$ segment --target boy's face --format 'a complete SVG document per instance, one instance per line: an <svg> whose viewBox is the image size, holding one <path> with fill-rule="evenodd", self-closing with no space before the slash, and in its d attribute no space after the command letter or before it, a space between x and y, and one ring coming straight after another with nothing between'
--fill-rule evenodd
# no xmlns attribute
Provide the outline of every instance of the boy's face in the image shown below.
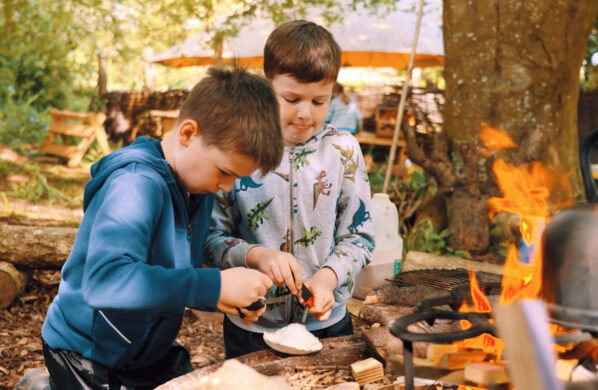
<svg viewBox="0 0 598 390"><path fill-rule="evenodd" d="M331 98L334 82L324 80L317 82L312 82L306 83L298 81L289 74L284 74L280 75L276 75L271 81L279 103L281 127L285 145L289 147L293 147L300 143L304 142L311 138L322 126L327 116L328 109Z"/></svg>
<svg viewBox="0 0 598 390"><path fill-rule="evenodd" d="M236 152L223 151L214 145L206 145L200 134L180 132L179 137L179 146L176 154L174 166L177 175L189 193L197 194L216 193L220 190L227 192L231 190L233 183L238 176L250 176L257 168L257 164L254 158L248 155Z"/></svg>

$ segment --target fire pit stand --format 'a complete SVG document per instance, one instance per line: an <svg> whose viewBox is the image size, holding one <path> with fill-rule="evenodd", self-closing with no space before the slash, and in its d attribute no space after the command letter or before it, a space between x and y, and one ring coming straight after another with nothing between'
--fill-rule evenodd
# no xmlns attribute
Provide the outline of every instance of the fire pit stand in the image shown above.
<svg viewBox="0 0 598 390"><path fill-rule="evenodd" d="M489 321L490 315L487 313L469 313L432 309L427 309L397 319L390 324L390 331L394 336L399 338L403 343L404 371L405 379L405 390L414 390L414 383L413 348L413 342L452 342L478 336L484 333L495 335L495 331ZM425 321L432 325L436 319L459 320L467 320L473 325L469 328L464 330L439 333L414 333L408 330L409 326L418 322Z"/></svg>

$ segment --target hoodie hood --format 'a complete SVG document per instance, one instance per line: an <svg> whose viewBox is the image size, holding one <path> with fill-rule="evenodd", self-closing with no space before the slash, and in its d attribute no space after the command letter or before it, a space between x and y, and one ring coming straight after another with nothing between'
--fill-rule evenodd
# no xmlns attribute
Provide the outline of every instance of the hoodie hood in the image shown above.
<svg viewBox="0 0 598 390"><path fill-rule="evenodd" d="M84 194L83 209L85 210L96 191L102 186L105 181L114 171L131 163L139 163L148 165L157 171L165 180L169 184L176 181L169 164L164 158L161 149L160 140L147 137L138 137L128 148L122 148L104 157L91 166L91 173L92 179L86 184Z"/></svg>

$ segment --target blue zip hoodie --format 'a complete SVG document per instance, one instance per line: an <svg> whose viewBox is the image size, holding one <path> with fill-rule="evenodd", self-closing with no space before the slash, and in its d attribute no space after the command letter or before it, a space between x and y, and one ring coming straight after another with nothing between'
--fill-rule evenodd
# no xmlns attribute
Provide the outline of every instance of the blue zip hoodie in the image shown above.
<svg viewBox="0 0 598 390"><path fill-rule="evenodd" d="M50 347L78 352L84 357L115 369L144 367L160 359L168 350L178 333L185 308L216 304L220 294L220 275L218 270L203 268L202 247L207 234L214 198L213 194L189 196L163 156L160 141L141 136L134 143L103 158L91 168L92 178L85 187L83 208L85 213L71 252L63 268L58 293L48 310L42 329L42 337Z"/></svg>

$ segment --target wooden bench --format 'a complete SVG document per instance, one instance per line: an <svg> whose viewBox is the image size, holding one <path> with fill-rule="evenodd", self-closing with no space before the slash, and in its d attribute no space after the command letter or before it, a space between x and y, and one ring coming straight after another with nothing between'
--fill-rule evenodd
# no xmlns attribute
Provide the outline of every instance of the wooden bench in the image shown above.
<svg viewBox="0 0 598 390"><path fill-rule="evenodd" d="M68 159L67 166L72 168L78 165L94 140L97 141L104 155L111 153L111 151L103 125L106 117L103 113L77 112L52 108L50 112L52 119L48 133L40 151L43 153L63 157ZM71 144L69 136L79 138L80 140L77 145ZM56 143L57 136L62 140L62 144Z"/></svg>

